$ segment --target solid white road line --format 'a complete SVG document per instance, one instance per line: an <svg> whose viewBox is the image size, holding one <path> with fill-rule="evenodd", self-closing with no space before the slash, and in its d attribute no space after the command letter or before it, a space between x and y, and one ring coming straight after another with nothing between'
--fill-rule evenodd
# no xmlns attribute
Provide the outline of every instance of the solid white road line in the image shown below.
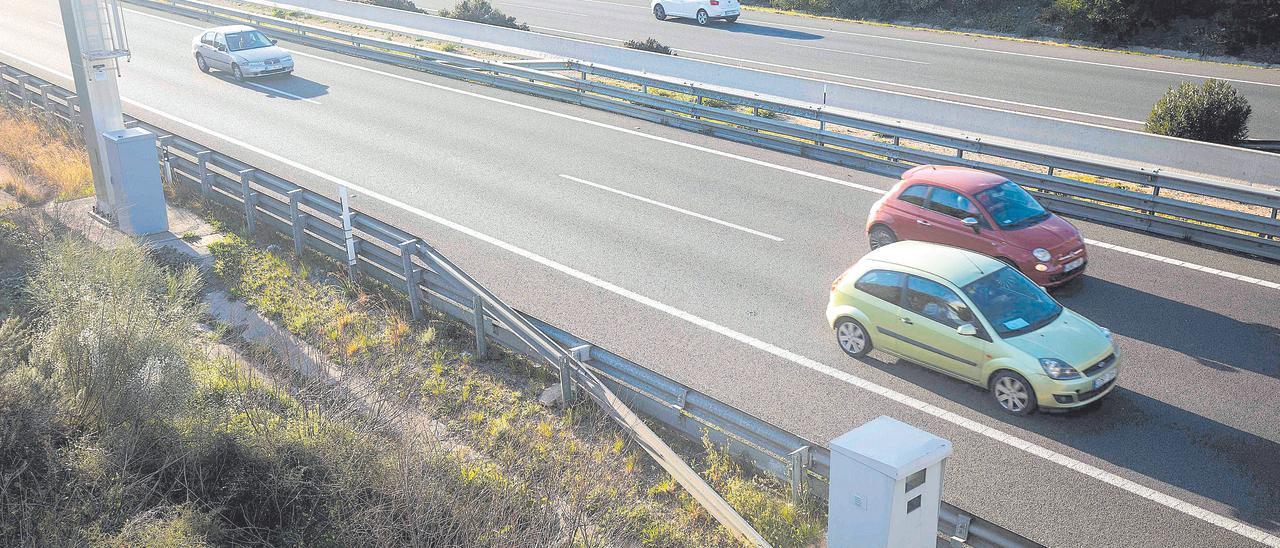
<svg viewBox="0 0 1280 548"><path fill-rule="evenodd" d="M1087 244L1112 250L1148 259L1194 270L1272 289L1280 289L1280 283L1259 279L1193 263L1154 254L1092 239L1084 239Z"/></svg>
<svg viewBox="0 0 1280 548"><path fill-rule="evenodd" d="M535 10L555 13L578 17L587 17L587 14L566 11L522 4L507 2L497 2L502 5L503 5Z"/></svg>
<svg viewBox="0 0 1280 548"><path fill-rule="evenodd" d="M796 44L783 41L775 41L781 45L831 52L857 56L891 60L901 62L927 65L932 64L928 62L912 60L900 58L868 54L836 49Z"/></svg>
<svg viewBox="0 0 1280 548"><path fill-rule="evenodd" d="M53 26L61 28L62 24L61 23L49 20L46 20L45 23L50 25Z"/></svg>
<svg viewBox="0 0 1280 548"><path fill-rule="evenodd" d="M931 46L983 52L1080 64L1127 70L1156 73L1205 79L1215 79L1238 83L1280 88L1280 84L1250 80L1149 68L1044 55L1009 51L995 49L944 43L913 39L814 27L781 23L768 23L782 27L834 33L869 38L919 44Z"/></svg>
<svg viewBox="0 0 1280 548"><path fill-rule="evenodd" d="M1108 120L1136 125L1143 125L1144 121L1121 118L1112 116L995 98L887 81L799 67L743 58L685 49L676 50L688 54L734 61L738 63L751 64L808 73L854 81L866 82L912 90L946 95L1021 107ZM554 28L533 26L532 28L617 42L626 42L622 39ZM842 85L853 85L846 82L840 82L815 78L810 80ZM796 77L795 75L770 71L762 71L777 74ZM877 88L863 87L867 89L879 89ZM933 97L926 97L932 99L938 99Z"/></svg>
<svg viewBox="0 0 1280 548"><path fill-rule="evenodd" d="M129 99L122 100L139 108L336 184L343 185L405 211L490 244L636 302L663 312L850 385L866 390L1005 444L1055 463L1185 514L1275 548L1280 548L1280 538L1243 522L1221 515L1142 485L1083 462L899 392L747 335L621 287L514 245L392 198L200 125ZM70 76L1 49L3 54L69 80ZM499 102L517 104L494 98L487 98ZM614 127L596 122L590 123L604 127ZM617 128L628 133L645 134ZM470 95L481 95L455 90Z"/></svg>
<svg viewBox="0 0 1280 548"><path fill-rule="evenodd" d="M886 190L851 182L761 160L607 124L570 115L468 91L440 85L409 77L307 53L292 51L293 55L298 55L399 80L545 114L631 135L724 157L809 178L877 194L884 194ZM1090 244L1128 254L1191 269L1272 289L1280 289L1280 284L1273 282L1202 266L1095 240L1086 240ZM20 56L0 50L9 56L61 76L62 73ZM196 28L203 28L186 23L132 10L125 10L176 24Z"/></svg>
<svg viewBox="0 0 1280 548"><path fill-rule="evenodd" d="M562 178L583 184L663 208L714 223L737 230L779 242L785 241L782 238L766 233L681 208L600 184L564 174L559 174Z"/></svg>
<svg viewBox="0 0 1280 548"><path fill-rule="evenodd" d="M298 100L320 105L320 102L312 99L306 98L268 86L258 83L245 80L245 81L240 82L246 85L296 100Z"/></svg>

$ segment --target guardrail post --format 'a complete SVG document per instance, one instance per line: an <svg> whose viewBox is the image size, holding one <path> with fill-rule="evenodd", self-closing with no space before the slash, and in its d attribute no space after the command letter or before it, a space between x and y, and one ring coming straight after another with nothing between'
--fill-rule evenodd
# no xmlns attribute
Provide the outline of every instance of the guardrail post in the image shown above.
<svg viewBox="0 0 1280 548"><path fill-rule="evenodd" d="M46 123L51 123L54 116L53 110L50 106L49 92L52 86L51 84L40 84L39 88L41 96L41 105L44 111L43 113Z"/></svg>
<svg viewBox="0 0 1280 548"><path fill-rule="evenodd" d="M198 174L201 193L206 199L211 196L212 190L211 178L212 174L208 167L208 163L209 159L212 155L212 151L201 151L196 153L197 164L199 169Z"/></svg>
<svg viewBox="0 0 1280 548"><path fill-rule="evenodd" d="M347 251L347 264L349 277L353 283L357 280L358 266L357 247L354 239L352 225L352 213L350 207L350 200L349 191L346 185L341 185L339 189L341 208L341 219L343 230L343 235Z"/></svg>
<svg viewBox="0 0 1280 548"><path fill-rule="evenodd" d="M576 402L574 392L574 386L572 378L572 372L569 365L571 360L570 356L562 356L560 362L559 380L561 388L562 398L562 406L566 409L570 407Z"/></svg>
<svg viewBox="0 0 1280 548"><path fill-rule="evenodd" d="M790 463L789 469L790 475L790 492L792 503L798 506L801 502L801 498L806 488L804 484L805 480L805 471L808 469L810 461L810 446L802 446L789 454L788 456Z"/></svg>
<svg viewBox="0 0 1280 548"><path fill-rule="evenodd" d="M256 226L255 212L256 208L255 201L256 194L251 190L251 183L253 178L256 173L257 169L245 169L238 172L240 179L242 196L246 221L246 229L249 235L253 236Z"/></svg>
<svg viewBox="0 0 1280 548"><path fill-rule="evenodd" d="M77 108L78 100L78 96L74 94L70 94L65 98L68 109L68 118L73 130L78 130L80 126L79 121L79 112Z"/></svg>
<svg viewBox="0 0 1280 548"><path fill-rule="evenodd" d="M480 360L486 359L488 355L487 344L487 335L486 331L487 323L485 315L485 307L484 302L481 296L476 295L473 300L473 327L475 334L476 357Z"/></svg>
<svg viewBox="0 0 1280 548"><path fill-rule="evenodd" d="M27 83L30 78L27 74L21 74L15 77L17 85L17 92L20 106L25 107L27 100Z"/></svg>
<svg viewBox="0 0 1280 548"><path fill-rule="evenodd" d="M411 316L415 321L421 318L418 284L418 270L413 263L413 257L417 250L418 239L410 239L399 244L403 272L406 282L406 294L410 304Z"/></svg>
<svg viewBox="0 0 1280 548"><path fill-rule="evenodd" d="M290 202L290 217L292 237L294 245L295 257L300 263L303 257L305 226L307 218L306 214L300 211L300 198L305 189L298 188L290 190L286 193Z"/></svg>
<svg viewBox="0 0 1280 548"><path fill-rule="evenodd" d="M162 135L157 137L156 142L162 169L162 175L166 184L173 185L173 176L172 165L168 148L171 144L173 137L172 135Z"/></svg>

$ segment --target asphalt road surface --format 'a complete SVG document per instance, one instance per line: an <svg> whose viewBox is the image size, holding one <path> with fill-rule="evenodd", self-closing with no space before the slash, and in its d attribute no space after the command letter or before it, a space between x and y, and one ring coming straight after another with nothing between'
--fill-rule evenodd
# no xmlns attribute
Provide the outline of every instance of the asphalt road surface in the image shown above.
<svg viewBox="0 0 1280 548"><path fill-rule="evenodd" d="M1170 87L1184 81L1199 83L1208 77L1229 80L1253 106L1252 137L1263 139L1280 139L1280 70L1188 60L867 24L745 10L737 23L714 22L705 28L688 19L654 20L647 0L493 0L493 5L539 32L615 45L628 40L652 37L673 48L682 56L829 81L1131 129L1140 129L1157 99ZM415 0L415 4L428 11L452 7L457 0Z"/></svg>
<svg viewBox="0 0 1280 548"><path fill-rule="evenodd" d="M408 209L386 205L370 194L356 196L355 207L418 233L515 306L737 407L823 443L879 415L892 416L951 440L956 450L947 467L945 500L1028 537L1051 546L1242 546L1254 539L1280 546L1280 288L1280 266L1085 222L1075 222L1093 243L1088 275L1080 287L1058 295L1064 304L1112 330L1123 355L1118 389L1101 405L1083 413L1013 417L1003 414L982 390L882 355L855 361L840 352L822 316L831 280L868 249L862 227L870 205L894 180L621 117L283 43L297 53L295 76L243 83L197 71L188 44L202 24L128 7L132 55L120 84L128 112L321 191L335 193L334 177L408 204ZM0 9L0 59L64 85L71 85L55 2L14 0Z"/></svg>

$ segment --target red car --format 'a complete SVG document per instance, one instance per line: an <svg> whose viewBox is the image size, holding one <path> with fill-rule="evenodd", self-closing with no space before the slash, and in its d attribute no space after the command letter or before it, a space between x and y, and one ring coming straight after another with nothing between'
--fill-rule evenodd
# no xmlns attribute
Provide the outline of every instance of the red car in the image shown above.
<svg viewBox="0 0 1280 548"><path fill-rule="evenodd" d="M872 249L900 240L919 240L956 246L988 255L1014 266L1038 284L1045 287L1059 286L1079 277L1085 269L1087 255L1081 234L1072 224L1045 209L1022 187L997 175L969 168L925 165L906 171L901 181L873 206L866 224Z"/></svg>

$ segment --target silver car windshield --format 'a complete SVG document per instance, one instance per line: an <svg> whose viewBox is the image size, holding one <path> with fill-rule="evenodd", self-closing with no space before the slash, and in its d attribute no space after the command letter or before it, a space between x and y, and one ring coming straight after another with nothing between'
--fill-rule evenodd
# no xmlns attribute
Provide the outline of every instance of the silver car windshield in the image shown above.
<svg viewBox="0 0 1280 548"><path fill-rule="evenodd" d="M1021 274L1009 267L1004 267L963 287L965 293L1001 337L1010 337L1032 332L1054 321L1064 308L1038 286Z"/></svg>
<svg viewBox="0 0 1280 548"><path fill-rule="evenodd" d="M267 37L259 31L253 30L227 34L226 39L229 51L240 51L265 47L273 45Z"/></svg>

